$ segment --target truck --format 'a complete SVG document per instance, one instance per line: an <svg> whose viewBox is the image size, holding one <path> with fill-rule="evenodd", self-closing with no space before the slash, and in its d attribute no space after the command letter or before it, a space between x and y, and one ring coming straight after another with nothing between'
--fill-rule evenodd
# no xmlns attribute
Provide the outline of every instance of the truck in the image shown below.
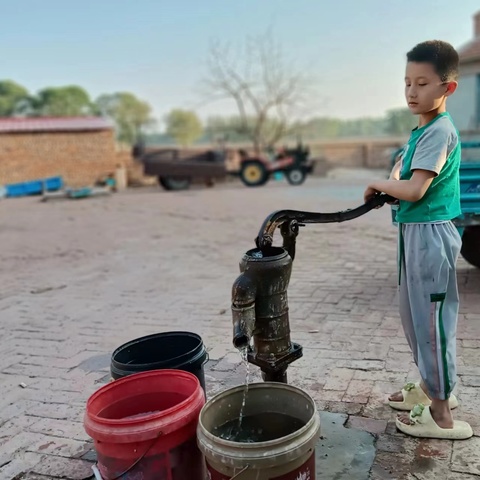
<svg viewBox="0 0 480 480"><path fill-rule="evenodd" d="M462 151L462 161L460 167L460 189L461 195L460 199L462 212L461 216L457 218L453 221L462 237L462 242L461 255L468 263L480 269L480 141L464 141L461 143ZM402 148L394 152L391 158L392 168L402 150ZM393 208L392 213L392 218L395 222L395 212Z"/></svg>
<svg viewBox="0 0 480 480"><path fill-rule="evenodd" d="M310 153L308 147L303 147L300 142L295 148L284 148L269 154L257 154L253 155L242 149L229 149L207 150L172 148L145 147L141 145L134 146L133 157L143 165L143 171L145 175L156 176L160 185L167 190L181 190L188 189L193 179L203 179L208 184L212 184L214 180L228 176L237 176L247 187L255 187L265 185L274 174L281 172L290 185L300 185L304 182L307 175L313 171L315 162L308 157Z"/></svg>

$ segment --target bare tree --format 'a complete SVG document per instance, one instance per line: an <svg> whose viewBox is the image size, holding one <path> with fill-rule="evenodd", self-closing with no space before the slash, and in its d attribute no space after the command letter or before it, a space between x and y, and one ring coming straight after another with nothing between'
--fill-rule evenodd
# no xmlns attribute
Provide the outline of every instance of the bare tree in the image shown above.
<svg viewBox="0 0 480 480"><path fill-rule="evenodd" d="M250 139L256 152L266 147L271 147L289 132L289 126L293 124L293 116L304 102L309 82L304 72L295 69L286 62L280 45L273 40L271 33L247 39L243 48L235 52L229 45L216 41L210 47L207 66L207 75L203 82L203 89L209 100L230 98L235 101L240 119L238 131Z"/></svg>

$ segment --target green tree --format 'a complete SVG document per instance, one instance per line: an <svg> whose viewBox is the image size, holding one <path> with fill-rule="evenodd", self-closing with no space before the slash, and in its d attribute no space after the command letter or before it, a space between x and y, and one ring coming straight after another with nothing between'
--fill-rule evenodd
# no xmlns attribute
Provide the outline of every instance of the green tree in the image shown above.
<svg viewBox="0 0 480 480"><path fill-rule="evenodd" d="M357 119L343 120L340 127L340 136L347 137L360 137L380 135L384 134L384 128L385 120L381 118L359 118Z"/></svg>
<svg viewBox="0 0 480 480"><path fill-rule="evenodd" d="M20 103L26 101L29 97L29 93L27 89L13 81L9 80L2 80L0 83L0 116L11 116L16 113Z"/></svg>
<svg viewBox="0 0 480 480"><path fill-rule="evenodd" d="M139 99L131 93L127 92L118 92L113 94L106 94L102 95L96 100L95 105L96 110L99 114L110 118L115 122L117 131L117 138L121 141L133 145L140 139L142 133L142 129L153 122L151 115L151 108L148 103Z"/></svg>
<svg viewBox="0 0 480 480"><path fill-rule="evenodd" d="M319 117L317 118L313 118L305 123L301 124L297 127L302 136L313 139L322 138L334 138L339 136L342 124L342 121L334 118L323 118Z"/></svg>
<svg viewBox="0 0 480 480"><path fill-rule="evenodd" d="M191 144L201 136L203 130L201 122L195 112L178 109L174 109L167 115L166 119L167 133L179 144L183 146L187 146Z"/></svg>
<svg viewBox="0 0 480 480"><path fill-rule="evenodd" d="M386 133L394 135L401 135L408 134L416 126L418 122L415 116L406 108L401 108L397 109L392 109L387 112L385 130Z"/></svg>
<svg viewBox="0 0 480 480"><path fill-rule="evenodd" d="M24 112L33 116L83 116L92 114L92 104L88 93L80 86L71 85L62 87L48 87L41 90L35 96L31 97L28 103L24 108Z"/></svg>

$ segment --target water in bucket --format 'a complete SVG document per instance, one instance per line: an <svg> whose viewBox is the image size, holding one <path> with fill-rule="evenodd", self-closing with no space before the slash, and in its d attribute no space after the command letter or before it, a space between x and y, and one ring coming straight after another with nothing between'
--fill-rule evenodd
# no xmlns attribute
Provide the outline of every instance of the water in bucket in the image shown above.
<svg viewBox="0 0 480 480"><path fill-rule="evenodd" d="M274 440L294 433L305 425L304 421L286 414L274 412L266 412L258 414L244 416L241 420L235 419L217 427L212 432L214 435L225 440L244 443L254 443Z"/></svg>

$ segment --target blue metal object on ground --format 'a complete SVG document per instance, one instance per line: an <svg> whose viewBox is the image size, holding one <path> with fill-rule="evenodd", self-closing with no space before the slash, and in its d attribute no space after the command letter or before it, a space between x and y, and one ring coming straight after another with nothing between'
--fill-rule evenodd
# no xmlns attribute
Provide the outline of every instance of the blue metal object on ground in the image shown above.
<svg viewBox="0 0 480 480"><path fill-rule="evenodd" d="M63 180L61 176L49 178L15 184L5 185L6 193L6 197L21 197L31 195L36 195L41 194L45 191L55 191L60 190L63 186Z"/></svg>

